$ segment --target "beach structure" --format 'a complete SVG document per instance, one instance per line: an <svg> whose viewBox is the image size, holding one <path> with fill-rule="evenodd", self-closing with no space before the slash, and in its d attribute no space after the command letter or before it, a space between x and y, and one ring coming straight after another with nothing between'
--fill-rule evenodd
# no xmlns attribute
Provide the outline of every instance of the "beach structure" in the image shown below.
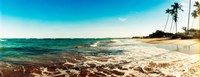
<svg viewBox="0 0 200 77"><path fill-rule="evenodd" d="M191 29L186 32L190 34L187 35L191 35L195 36L199 35L199 32L200 30L195 29Z"/></svg>

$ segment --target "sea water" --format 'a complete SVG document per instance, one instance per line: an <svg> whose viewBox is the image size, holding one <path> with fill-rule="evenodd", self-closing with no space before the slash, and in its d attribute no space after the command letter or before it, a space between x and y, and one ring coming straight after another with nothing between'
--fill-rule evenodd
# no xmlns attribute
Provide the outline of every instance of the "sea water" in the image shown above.
<svg viewBox="0 0 200 77"><path fill-rule="evenodd" d="M63 75L68 76L90 76L94 75L103 76L127 76L138 75L138 72L142 72L142 69L140 69L140 66L145 66L154 61L169 61L174 60L172 61L181 60L191 56L183 53L176 52L177 48L177 45L161 44L149 44L140 42L133 39L122 39L100 38L76 38L74 39L70 38L67 39L1 39L0 44L0 76L37 76L41 77L41 76L45 77L50 76L59 76ZM173 67L175 69L165 69L166 76L170 71L174 71L181 72L176 70L179 68L185 69L185 67L178 66L182 64L181 62L177 64L177 67ZM160 76L164 73L162 72L158 73L154 73L158 75L156 76ZM171 64L167 62L166 65ZM139 75L146 75L145 73ZM186 71L180 73L186 73ZM12 71L9 70L12 69Z"/></svg>

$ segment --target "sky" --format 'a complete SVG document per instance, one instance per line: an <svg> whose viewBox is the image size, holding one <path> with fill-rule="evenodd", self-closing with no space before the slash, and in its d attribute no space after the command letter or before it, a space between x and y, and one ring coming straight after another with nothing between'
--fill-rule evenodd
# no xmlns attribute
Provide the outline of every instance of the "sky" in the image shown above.
<svg viewBox="0 0 200 77"><path fill-rule="evenodd" d="M144 36L148 35L156 30L163 30L166 22L167 16L165 13L165 9L172 8L169 6L175 2L180 2L183 6L184 12L179 12L178 27L178 31L182 31L182 27L187 25L188 8L188 4L189 0L0 0L0 38L94 38L117 37L125 37L140 36ZM197 28L197 21L196 19L193 28ZM168 26L166 31L169 31L169 24ZM191 17L191 24L194 19ZM193 4L195 0L192 0ZM192 6L192 10L194 9Z"/></svg>

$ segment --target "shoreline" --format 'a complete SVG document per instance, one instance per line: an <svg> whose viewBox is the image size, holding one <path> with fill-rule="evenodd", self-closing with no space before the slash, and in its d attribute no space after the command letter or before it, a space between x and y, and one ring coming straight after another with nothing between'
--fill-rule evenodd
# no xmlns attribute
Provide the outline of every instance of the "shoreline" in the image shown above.
<svg viewBox="0 0 200 77"><path fill-rule="evenodd" d="M141 39L136 39L136 41L139 41L147 43L156 44L172 44L185 45L189 46L194 45L200 44L200 40L198 39L175 39L161 38L143 38Z"/></svg>
<svg viewBox="0 0 200 77"><path fill-rule="evenodd" d="M187 70L186 74L184 74L178 75L181 73L177 73L176 76L181 77L190 77L197 76L199 77L200 75L200 69L199 71L200 67L200 39L176 39L160 38L139 38L141 39L136 39L136 41L137 41L150 44L166 44L177 45L177 47L180 46L191 48L189 47L194 47L197 49L191 53L191 51L177 51L179 50L175 51L179 53L175 54L171 54L174 55L180 54L182 53L189 56L190 57L188 57L184 60L182 62L183 65L179 68L184 68L183 72L184 71ZM170 63L169 61L166 63ZM164 56L167 57L169 56ZM181 56L184 57L186 56ZM173 71L176 72L178 71ZM180 58L179 60L181 60ZM190 62L191 61L193 62ZM190 64L187 64L188 63Z"/></svg>
<svg viewBox="0 0 200 77"><path fill-rule="evenodd" d="M198 39L175 39L161 38L141 38L139 39L134 39L137 41L145 43L154 44L167 44L176 45L177 46L177 50L175 51L188 54L192 55L190 54L200 54L200 48L197 47L200 47L200 40ZM191 48L196 48L192 50Z"/></svg>

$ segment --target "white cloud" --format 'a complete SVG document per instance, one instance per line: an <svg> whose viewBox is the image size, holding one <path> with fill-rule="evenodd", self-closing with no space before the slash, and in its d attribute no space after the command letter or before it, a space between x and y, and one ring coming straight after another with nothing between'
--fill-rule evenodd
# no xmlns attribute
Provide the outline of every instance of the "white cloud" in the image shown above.
<svg viewBox="0 0 200 77"><path fill-rule="evenodd" d="M127 18L123 18L119 17L118 20L122 22L128 21L127 20Z"/></svg>

